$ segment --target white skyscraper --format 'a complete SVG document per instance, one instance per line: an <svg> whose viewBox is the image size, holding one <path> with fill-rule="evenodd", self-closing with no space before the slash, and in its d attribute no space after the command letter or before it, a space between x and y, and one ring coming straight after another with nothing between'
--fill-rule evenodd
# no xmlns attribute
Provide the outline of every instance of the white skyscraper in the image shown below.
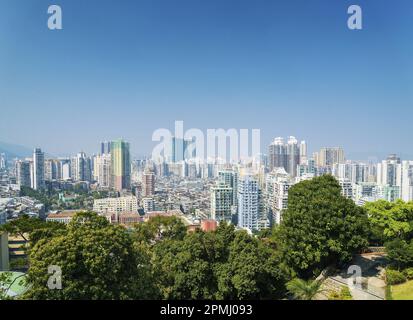
<svg viewBox="0 0 413 320"><path fill-rule="evenodd" d="M94 157L94 180L98 182L99 186L103 188L108 188L110 187L111 177L111 155L106 153L107 154L101 154Z"/></svg>
<svg viewBox="0 0 413 320"><path fill-rule="evenodd" d="M305 165L307 162L308 157L307 154L307 145L306 141L301 141L300 146L299 152L300 154L300 163L301 165Z"/></svg>
<svg viewBox="0 0 413 320"><path fill-rule="evenodd" d="M413 201L413 161L402 161L401 168L401 196L403 200L407 202L409 201Z"/></svg>
<svg viewBox="0 0 413 320"><path fill-rule="evenodd" d="M282 168L278 168L273 171L267 176L266 181L267 207L269 213L272 217L273 224L279 224L281 221L282 211L287 208L288 202L288 193L289 189L293 184L290 177L286 171Z"/></svg>
<svg viewBox="0 0 413 320"><path fill-rule="evenodd" d="M45 183L44 166L45 168L44 159L44 154L39 147L34 150L33 157L32 179L32 189L39 190L39 189L43 189L45 187Z"/></svg>
<svg viewBox="0 0 413 320"><path fill-rule="evenodd" d="M5 169L6 167L6 154L4 153L0 153L0 169Z"/></svg>
<svg viewBox="0 0 413 320"><path fill-rule="evenodd" d="M224 183L219 183L215 186L211 188L211 218L217 221L225 221L232 222L233 193L233 189L228 185Z"/></svg>
<svg viewBox="0 0 413 320"><path fill-rule="evenodd" d="M246 228L250 230L259 230L260 226L260 214L259 210L260 206L259 201L259 184L256 178L248 171L242 170L239 177L238 186L238 226L242 228Z"/></svg>
<svg viewBox="0 0 413 320"><path fill-rule="evenodd" d="M20 187L24 186L25 187L31 187L31 167L32 165L30 161L20 160L19 159L16 163L16 173L17 183Z"/></svg>
<svg viewBox="0 0 413 320"><path fill-rule="evenodd" d="M290 136L287 143L287 166L286 170L292 177L296 177L297 175L297 167L300 163L300 150L298 144L298 142L296 138L292 136Z"/></svg>
<svg viewBox="0 0 413 320"><path fill-rule="evenodd" d="M71 176L74 181L91 181L91 159L87 157L85 153L84 152L80 152L74 157L72 157L71 162Z"/></svg>
<svg viewBox="0 0 413 320"><path fill-rule="evenodd" d="M384 186L401 186L401 163L399 158L394 155L390 155L388 158L377 165L377 184Z"/></svg>

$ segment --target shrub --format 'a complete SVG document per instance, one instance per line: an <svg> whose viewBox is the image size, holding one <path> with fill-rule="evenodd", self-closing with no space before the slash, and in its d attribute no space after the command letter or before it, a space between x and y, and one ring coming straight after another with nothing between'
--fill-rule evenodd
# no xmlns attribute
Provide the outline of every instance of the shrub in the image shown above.
<svg viewBox="0 0 413 320"><path fill-rule="evenodd" d="M329 295L328 299L331 300L352 300L352 297L349 288L346 286L342 286L340 292L334 291L332 291Z"/></svg>
<svg viewBox="0 0 413 320"><path fill-rule="evenodd" d="M341 292L341 296L342 300L352 300L352 296L348 286L343 286Z"/></svg>
<svg viewBox="0 0 413 320"><path fill-rule="evenodd" d="M395 270L387 269L386 272L386 276L387 284L392 285L398 284L402 283L406 281L406 277L405 276L402 272Z"/></svg>
<svg viewBox="0 0 413 320"><path fill-rule="evenodd" d="M404 276L409 280L412 280L413 278L413 268L411 267L409 268L408 268L404 270L403 271Z"/></svg>

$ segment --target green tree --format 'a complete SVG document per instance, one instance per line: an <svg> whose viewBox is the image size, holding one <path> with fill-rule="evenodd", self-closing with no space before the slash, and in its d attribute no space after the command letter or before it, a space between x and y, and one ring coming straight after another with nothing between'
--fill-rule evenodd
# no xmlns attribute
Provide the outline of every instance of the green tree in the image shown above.
<svg viewBox="0 0 413 320"><path fill-rule="evenodd" d="M144 223L137 224L135 227L135 232L134 234L137 241L152 243L165 239L173 239L182 240L185 236L187 232L187 229L182 220L177 217L173 216L169 217L161 216L156 216L151 218L148 222Z"/></svg>
<svg viewBox="0 0 413 320"><path fill-rule="evenodd" d="M391 265L398 269L402 269L410 267L413 267L413 240L410 243L404 240L397 238L393 240L386 243L387 258L389 259Z"/></svg>
<svg viewBox="0 0 413 320"><path fill-rule="evenodd" d="M32 287L23 297L30 299L133 299L155 297L156 293L151 283L148 260L144 252L137 251L127 230L120 226L110 225L106 219L90 212L83 212L77 214L69 224L65 233L54 236L50 239L40 239L33 247L30 252L30 267L28 273L28 280ZM62 289L49 289L47 284L50 276L48 272L49 266L57 266L61 268Z"/></svg>
<svg viewBox="0 0 413 320"><path fill-rule="evenodd" d="M205 232L199 231L185 235L183 239L167 238L157 242L152 246L154 278L164 299L261 299L281 297L284 292L285 279L279 265L279 260L274 249L253 236L248 235L245 231L236 231L233 225L221 223L215 232Z"/></svg>
<svg viewBox="0 0 413 320"><path fill-rule="evenodd" d="M288 207L282 214L282 221L280 226L276 231L276 242L280 249L283 261L291 269L301 278L307 278L319 274L325 267L351 261L352 255L368 245L367 237L369 230L367 215L363 208L356 206L353 201L342 196L340 186L335 178L329 175L324 175L311 180L303 181L295 185L289 190Z"/></svg>
<svg viewBox="0 0 413 320"><path fill-rule="evenodd" d="M9 221L5 224L0 227L0 231L4 231L8 232L11 236L18 236L22 238L26 241L29 241L29 234L37 230L43 226L44 222L37 218L27 216L29 215L24 215L17 218Z"/></svg>
<svg viewBox="0 0 413 320"><path fill-rule="evenodd" d="M317 295L323 291L321 287L323 281L319 280L306 280L295 278L287 283L287 290L293 295L295 299L300 300L313 300Z"/></svg>
<svg viewBox="0 0 413 320"><path fill-rule="evenodd" d="M218 285L218 289L217 298L224 299L262 299L277 298L281 297L284 292L285 275L280 268L280 263L277 255L273 248L267 246L259 240L249 235L243 231L237 231L229 247L229 251L228 260L224 263L217 264L216 269Z"/></svg>
<svg viewBox="0 0 413 320"><path fill-rule="evenodd" d="M12 274L9 272L0 272L0 300L7 300L11 298L7 295L7 293L9 288L12 283Z"/></svg>
<svg viewBox="0 0 413 320"><path fill-rule="evenodd" d="M367 210L372 231L371 240L380 244L382 244L397 237L403 239L410 240L413 236L413 202L405 202L400 199L394 202L389 202L384 200L380 200L373 202L366 203L364 207Z"/></svg>
<svg viewBox="0 0 413 320"><path fill-rule="evenodd" d="M217 253L213 234L199 231L188 235L182 240L174 240L168 239L158 243L153 247L154 255L153 259L155 274L154 278L157 279L160 290L164 299L213 299L216 291L216 279L214 278L213 267L218 255Z"/></svg>

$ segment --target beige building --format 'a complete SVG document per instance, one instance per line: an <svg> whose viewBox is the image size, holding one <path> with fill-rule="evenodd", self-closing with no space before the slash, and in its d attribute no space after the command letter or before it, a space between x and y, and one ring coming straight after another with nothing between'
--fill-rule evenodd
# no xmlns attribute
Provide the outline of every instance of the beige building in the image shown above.
<svg viewBox="0 0 413 320"><path fill-rule="evenodd" d="M70 223L70 222L77 212L79 212L79 210L67 210L69 211L64 211L52 214L49 214L46 219L46 221L50 222L51 221L58 222L66 224Z"/></svg>
<svg viewBox="0 0 413 320"><path fill-rule="evenodd" d="M137 196L127 196L123 197L115 198L94 199L93 211L104 215L113 213L130 212L138 212L139 206L139 202Z"/></svg>

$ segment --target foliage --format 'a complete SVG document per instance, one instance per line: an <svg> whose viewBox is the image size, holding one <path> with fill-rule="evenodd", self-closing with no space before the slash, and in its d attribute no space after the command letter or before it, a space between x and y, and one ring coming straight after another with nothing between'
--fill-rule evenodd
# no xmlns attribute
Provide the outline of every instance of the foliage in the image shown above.
<svg viewBox="0 0 413 320"><path fill-rule="evenodd" d="M351 261L352 255L368 245L367 237L369 229L366 212L361 208L355 205L353 201L341 195L341 188L336 179L328 174L311 180L303 181L289 188L288 207L283 213L282 223L276 233L276 240L281 252L284 263L289 267L299 276L305 278L317 275L327 266Z"/></svg>
<svg viewBox="0 0 413 320"><path fill-rule="evenodd" d="M5 300L10 298L7 296L7 292L9 287L12 283L12 274L9 272L4 272L0 273L0 300Z"/></svg>
<svg viewBox="0 0 413 320"><path fill-rule="evenodd" d="M370 224L371 222L372 240L378 241L381 244L392 239L397 238L409 240L413 237L413 202L405 202L400 199L394 202L390 202L383 200L367 203L364 206L368 213Z"/></svg>
<svg viewBox="0 0 413 320"><path fill-rule="evenodd" d="M126 229L119 226L110 225L106 219L90 212L83 212L77 214L69 224L66 233L56 235L50 239L41 239L35 244L30 252L30 268L27 276L32 288L23 297L31 299L135 299L152 297L157 296L150 284L151 279L147 271L148 260L144 253L135 249L132 239ZM47 285L50 275L48 271L49 266L60 266L62 273L62 290L49 289Z"/></svg>
<svg viewBox="0 0 413 320"><path fill-rule="evenodd" d="M180 219L176 217L155 216L155 217L150 218L148 222L143 224L138 224L135 226L136 230L135 235L137 241L142 242L154 242L165 239L174 239L181 240L185 237L187 229L186 227Z"/></svg>
<svg viewBox="0 0 413 320"><path fill-rule="evenodd" d="M413 268L411 267L409 268L405 268L407 269L403 270L403 274L405 275L406 279L411 280L413 280Z"/></svg>
<svg viewBox="0 0 413 320"><path fill-rule="evenodd" d="M13 236L17 236L22 237L26 241L28 241L28 235L33 232L41 228L44 222L40 219L27 216L29 215L23 215L16 219L11 220L6 223L0 227L0 231L5 231Z"/></svg>
<svg viewBox="0 0 413 320"><path fill-rule="evenodd" d="M286 286L290 294L292 294L295 299L300 300L313 300L318 293L322 292L321 286L322 284L322 280L307 280L295 278L288 282Z"/></svg>
<svg viewBox="0 0 413 320"><path fill-rule="evenodd" d="M13 270L24 270L28 267L29 263L27 258L26 257L22 257L20 258L16 258L11 260L9 264L10 269Z"/></svg>
<svg viewBox="0 0 413 320"><path fill-rule="evenodd" d="M396 239L386 243L387 256L392 266L398 269L405 268L413 266L413 241L409 243L407 241L396 238Z"/></svg>
<svg viewBox="0 0 413 320"><path fill-rule="evenodd" d="M232 225L221 223L215 232L205 232L199 231L189 234L182 239L167 238L155 244L153 248L154 277L157 281L157 285L164 299L258 299L279 297L283 291L284 278L272 248L265 247L263 243L243 231L236 232Z"/></svg>
<svg viewBox="0 0 413 320"><path fill-rule="evenodd" d="M49 192L45 190L41 191L32 189L32 188L24 186L21 186L20 191L20 196L23 197L25 196L30 197L37 200L43 204L44 204L45 208L46 212L47 211L51 208L52 202L52 192Z"/></svg>
<svg viewBox="0 0 413 320"><path fill-rule="evenodd" d="M405 276L402 272L395 270L390 269L386 269L386 280L387 284L392 285L403 283L407 280Z"/></svg>
<svg viewBox="0 0 413 320"><path fill-rule="evenodd" d="M331 292L328 298L330 300L352 300L352 296L348 286L342 286L340 292L334 291Z"/></svg>

